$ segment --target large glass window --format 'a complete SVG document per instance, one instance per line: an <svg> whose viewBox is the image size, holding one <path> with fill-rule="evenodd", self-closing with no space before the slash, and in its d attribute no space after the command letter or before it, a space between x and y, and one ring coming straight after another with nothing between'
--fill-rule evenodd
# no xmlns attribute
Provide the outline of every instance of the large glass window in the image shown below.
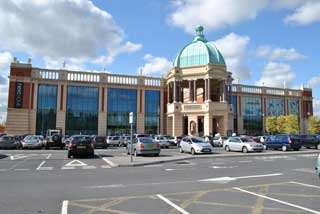
<svg viewBox="0 0 320 214"><path fill-rule="evenodd" d="M146 90L145 93L145 133L148 134L154 134L159 133L160 123L160 93L159 91L151 90Z"/></svg>
<svg viewBox="0 0 320 214"><path fill-rule="evenodd" d="M234 122L233 120L234 130L236 131L238 127L237 126L237 96L231 96L231 101L233 108L233 112Z"/></svg>
<svg viewBox="0 0 320 214"><path fill-rule="evenodd" d="M99 96L99 92L98 88L94 87L78 86L68 86L67 95L67 102L66 125L66 134L70 135L77 134L97 134L98 128L98 110Z"/></svg>
<svg viewBox="0 0 320 214"><path fill-rule="evenodd" d="M288 105L289 115L294 114L294 115L298 115L299 113L299 100L297 99L289 99L288 101Z"/></svg>
<svg viewBox="0 0 320 214"><path fill-rule="evenodd" d="M242 97L242 106L243 124L244 128L247 132L247 134L260 134L262 131L262 101L260 97Z"/></svg>
<svg viewBox="0 0 320 214"><path fill-rule="evenodd" d="M266 100L267 104L267 110L268 116L277 116L284 115L285 113L284 109L285 107L284 103L284 99L274 98L269 98Z"/></svg>
<svg viewBox="0 0 320 214"><path fill-rule="evenodd" d="M57 86L55 85L43 84L39 84L38 88L37 105L36 129L36 133L40 135L44 135L46 133L47 129L55 129L56 127L56 117L57 95Z"/></svg>
<svg viewBox="0 0 320 214"><path fill-rule="evenodd" d="M136 128L135 121L137 109L137 90L133 89L111 88L108 89L107 114L107 135L119 134L130 133L129 112L134 112L134 122L133 127L134 133Z"/></svg>

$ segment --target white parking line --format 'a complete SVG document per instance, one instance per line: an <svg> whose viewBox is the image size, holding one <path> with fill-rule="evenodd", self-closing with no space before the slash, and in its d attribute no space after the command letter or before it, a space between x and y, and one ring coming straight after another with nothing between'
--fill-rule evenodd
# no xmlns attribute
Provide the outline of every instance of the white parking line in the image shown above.
<svg viewBox="0 0 320 214"><path fill-rule="evenodd" d="M243 161L239 161L239 163L251 163L253 161L249 160L245 160Z"/></svg>
<svg viewBox="0 0 320 214"><path fill-rule="evenodd" d="M288 183L297 184L303 186L315 188L320 189L320 186L317 186L303 183L291 181L291 182Z"/></svg>
<svg viewBox="0 0 320 214"><path fill-rule="evenodd" d="M184 214L190 214L190 213L184 210L180 207L172 202L170 200L159 194L157 194L158 199L159 198L169 205L173 207L181 213Z"/></svg>
<svg viewBox="0 0 320 214"><path fill-rule="evenodd" d="M47 154L49 155L45 158L48 159L53 155L51 154Z"/></svg>
<svg viewBox="0 0 320 214"><path fill-rule="evenodd" d="M64 200L62 204L61 213L62 214L67 214L68 212L68 205L69 201L68 200Z"/></svg>
<svg viewBox="0 0 320 214"><path fill-rule="evenodd" d="M27 171L31 169L29 169L13 169L16 171Z"/></svg>
<svg viewBox="0 0 320 214"><path fill-rule="evenodd" d="M299 209L312 213L316 214L320 214L320 212L318 211L307 208L297 205L283 201L273 198L263 195L262 195L252 192L236 187L232 188L234 189L245 193L252 195L266 199L276 202Z"/></svg>
<svg viewBox="0 0 320 214"><path fill-rule="evenodd" d="M104 157L101 159L103 160L108 164L113 167L119 166L108 159Z"/></svg>
<svg viewBox="0 0 320 214"><path fill-rule="evenodd" d="M35 169L38 170L44 165L46 161L42 161L38 167Z"/></svg>

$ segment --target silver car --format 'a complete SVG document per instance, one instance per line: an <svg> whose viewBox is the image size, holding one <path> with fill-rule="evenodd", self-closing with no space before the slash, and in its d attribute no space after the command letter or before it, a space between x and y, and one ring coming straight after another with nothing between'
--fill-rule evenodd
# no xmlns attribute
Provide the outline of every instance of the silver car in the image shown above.
<svg viewBox="0 0 320 214"><path fill-rule="evenodd" d="M198 137L184 137L180 142L180 151L181 153L186 152L188 152L194 155L198 153L211 153L213 152L213 148L210 143L204 142L206 141L202 138Z"/></svg>
<svg viewBox="0 0 320 214"><path fill-rule="evenodd" d="M27 136L21 141L22 147L23 148L41 148L43 147L43 143L39 137L40 136L33 135L29 135Z"/></svg>
<svg viewBox="0 0 320 214"><path fill-rule="evenodd" d="M157 144L158 142L160 146L162 148L169 148L170 144L169 139L168 140L165 136L157 135L155 137L154 135L154 140Z"/></svg>
<svg viewBox="0 0 320 214"><path fill-rule="evenodd" d="M264 148L262 144L260 143L258 143L248 138L244 137L230 137L229 139L224 142L224 149L227 151L240 151L244 152L244 153L257 151L258 152L262 152Z"/></svg>
<svg viewBox="0 0 320 214"><path fill-rule="evenodd" d="M160 145L153 140L152 138L146 137L142 137L140 138L135 138L133 141L133 152L134 156L143 155L150 155L159 156L160 152ZM131 144L129 141L129 144L127 146L127 154L130 155L131 149Z"/></svg>
<svg viewBox="0 0 320 214"><path fill-rule="evenodd" d="M107 141L107 145L110 146L110 145L115 146L120 146L121 144L121 140L119 136L107 136L107 140L105 141Z"/></svg>

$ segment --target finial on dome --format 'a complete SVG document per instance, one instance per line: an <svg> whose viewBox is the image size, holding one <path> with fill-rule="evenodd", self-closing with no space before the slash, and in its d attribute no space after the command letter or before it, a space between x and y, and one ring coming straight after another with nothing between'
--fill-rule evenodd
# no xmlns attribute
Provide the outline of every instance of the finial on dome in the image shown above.
<svg viewBox="0 0 320 214"><path fill-rule="evenodd" d="M204 31L204 27L202 26L197 26L195 30L196 31L196 35L194 39L194 41L200 41L207 42L207 41L204 36L203 31Z"/></svg>
<svg viewBox="0 0 320 214"><path fill-rule="evenodd" d="M197 26L196 29L196 35L199 36L203 35L203 30L204 30L203 26Z"/></svg>

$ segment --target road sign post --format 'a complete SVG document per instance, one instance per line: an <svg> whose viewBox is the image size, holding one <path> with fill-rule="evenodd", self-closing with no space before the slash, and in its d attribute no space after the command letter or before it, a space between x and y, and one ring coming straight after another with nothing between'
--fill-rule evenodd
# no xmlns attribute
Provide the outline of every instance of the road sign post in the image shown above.
<svg viewBox="0 0 320 214"><path fill-rule="evenodd" d="M129 115L129 123L131 127L131 138L130 136L131 140L129 141L131 141L130 144L130 161L132 164L133 160L133 112L130 112Z"/></svg>

